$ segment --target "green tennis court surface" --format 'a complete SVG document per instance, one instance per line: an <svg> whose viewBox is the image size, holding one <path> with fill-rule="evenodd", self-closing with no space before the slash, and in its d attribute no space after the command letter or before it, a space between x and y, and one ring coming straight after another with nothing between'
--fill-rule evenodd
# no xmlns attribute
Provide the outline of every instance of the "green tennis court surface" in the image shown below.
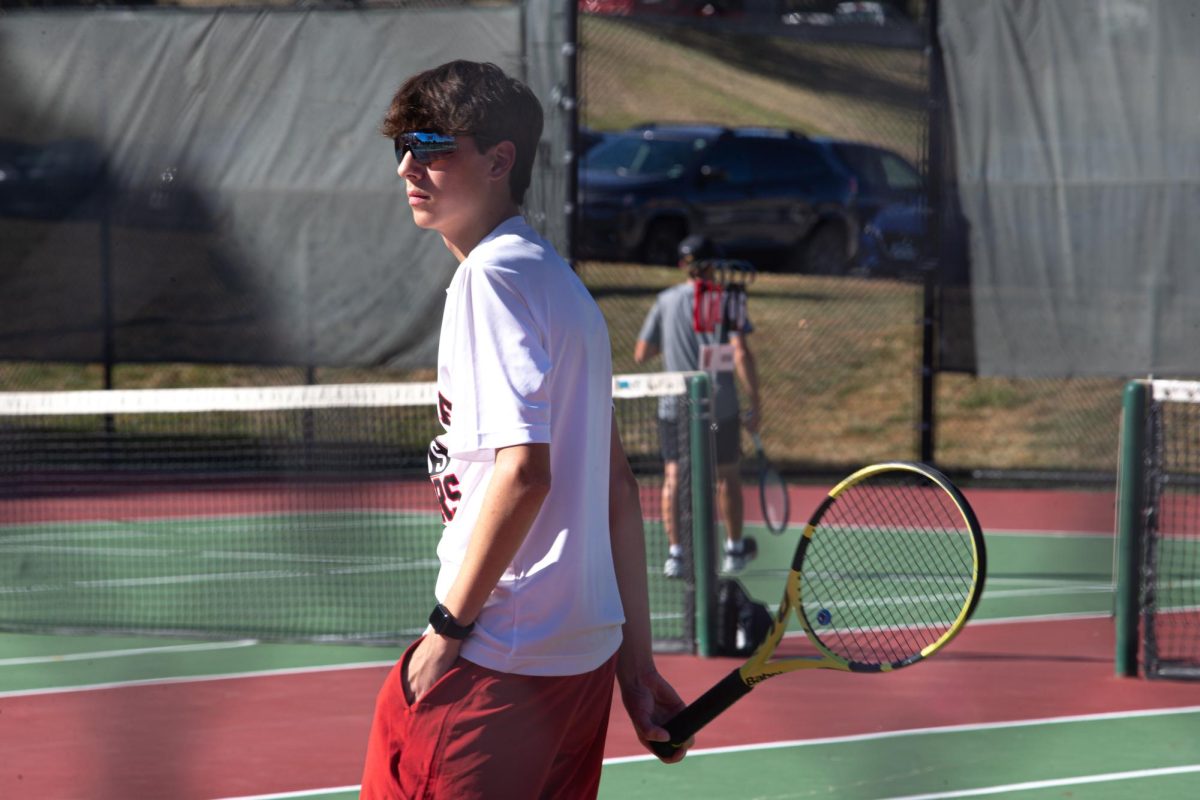
<svg viewBox="0 0 1200 800"><path fill-rule="evenodd" d="M34 525L0 526L0 621L11 628L171 632L313 640L406 641L424 630L438 566L436 548L443 522L427 513L347 510L327 512L69 521ZM679 586L652 570L652 608L656 637L677 639L685 628L678 598Z"/></svg>
<svg viewBox="0 0 1200 800"><path fill-rule="evenodd" d="M988 560L986 589L974 619L1034 617L1056 614L1109 614L1112 610L1112 572L1113 544L1111 536L1086 534L1031 534L1020 531L985 531ZM768 535L764 528L754 530L761 553L741 579L752 596L773 606L778 601L799 530L791 530L779 537Z"/></svg>
<svg viewBox="0 0 1200 800"><path fill-rule="evenodd" d="M675 797L726 798L837 798L848 800L912 797L1012 796L1026 798L1180 798L1200 796L1200 743L1194 734L1200 727L1199 709L1186 713L1054 723L867 736L697 755L668 770L646 762L608 764L603 773L601 797L625 799ZM802 708L792 710L802 721L797 726L819 737L820 720L807 719Z"/></svg>
<svg viewBox="0 0 1200 800"><path fill-rule="evenodd" d="M701 749L673 768L639 757L622 712L614 714L601 798L926 798L988 796L1026 798L1191 798L1200 795L1200 685L1113 678L1110 632L1112 539L1101 535L988 531L990 578L974 624L931 663L878 680L851 676L839 683L827 673L779 678L762 686L702 734ZM0 712L27 731L49 730L47 746L71 748L82 765L96 757L127 776L130 786L152 781L172 765L119 742L173 740L159 726L171 724L205 762L204 780L226 779L188 797L354 797L371 699L399 648L180 638L0 634ZM304 537L283 550L264 526L258 539L236 532L240 518L144 520L99 531L59 524L55 529L6 528L6 546L90 548L120 574L139 580L241 573L230 585L252 584L316 615L322 600L312 596L312 579L293 582L277 573L346 569L355 582L381 578L380 591L403 592L409 576L432 551L437 524L395 511L370 517L385 530L402 527L409 542L366 548L333 564L321 563L322 550ZM751 525L761 549L744 580L756 598L774 604L800 529L776 537ZM695 697L737 662L664 655L660 663L685 697ZM262 748L283 748L291 761L276 771L243 771L246 757L273 759ZM26 752L28 734L3 742L31 779L39 766ZM92 587L97 604L121 597L120 580ZM658 577L658 530L652 530L649 572ZM268 708L283 708L295 718L260 721ZM91 719L85 729L53 722L66 712L68 719ZM338 524L339 513L317 514L320 526ZM105 797L137 798L149 796L131 789ZM278 779L314 771L299 784ZM44 575L43 582L71 581L71 576ZM279 741L279 730L293 730L295 741ZM1091 622L1075 633L1075 618ZM379 571L357 571L374 561ZM216 785L249 787L227 792Z"/></svg>
<svg viewBox="0 0 1200 800"><path fill-rule="evenodd" d="M435 550L442 523L426 514L346 511L328 513L84 521L0 528L0 612L0 619L13 626L78 627L117 630L203 631L218 635L257 631L285 637L335 637L374 639L417 635L425 623L415 610L429 604L405 595L429 594L437 568Z"/></svg>

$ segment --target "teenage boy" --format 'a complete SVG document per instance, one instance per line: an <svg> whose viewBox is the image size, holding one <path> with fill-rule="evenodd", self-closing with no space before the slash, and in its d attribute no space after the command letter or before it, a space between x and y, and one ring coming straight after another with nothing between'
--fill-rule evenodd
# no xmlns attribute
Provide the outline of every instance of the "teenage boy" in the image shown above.
<svg viewBox="0 0 1200 800"><path fill-rule="evenodd" d="M413 219L419 227L436 231L460 263L447 291L438 355L439 418L445 432L430 445L428 468L446 527L437 550L441 564L429 630L404 653L379 693L361 787L363 798L589 798L597 794L614 674L638 736L644 741L666 741L669 735L658 725L684 707L676 692L657 672L651 651L643 530L637 487L612 417L610 344L603 315L573 271L519 214L542 129L542 109L528 87L491 65L457 60L407 79L394 97L381 129L393 142Z"/></svg>
<svg viewBox="0 0 1200 800"><path fill-rule="evenodd" d="M688 280L659 293L640 330L634 352L635 361L640 364L662 352L667 371L692 371L700 368L701 347L720 343L716 326L703 325L697 310L705 305L703 294L719 290L713 283L712 260L718 255L715 245L705 237L693 234L679 244L679 268L688 274ZM738 396L733 373L717 372L714 392L715 444L718 508L726 530L723 570L730 573L739 573L756 554L755 540L743 536L744 505L740 472L740 422ZM660 442L664 461L664 479L662 491L662 516L670 550L662 572L669 578L684 577L683 549L677 527L680 444L676 418L678 411L670 398L663 398L659 407ZM760 423L759 385L755 360L747 339L753 328L747 319L739 329L727 331L733 350L734 372L747 396L749 407L745 416L747 430L757 431Z"/></svg>

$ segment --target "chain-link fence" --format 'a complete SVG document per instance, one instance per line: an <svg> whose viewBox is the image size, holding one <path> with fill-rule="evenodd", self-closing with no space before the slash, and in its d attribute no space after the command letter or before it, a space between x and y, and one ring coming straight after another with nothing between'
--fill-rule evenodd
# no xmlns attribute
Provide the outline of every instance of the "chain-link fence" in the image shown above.
<svg viewBox="0 0 1200 800"><path fill-rule="evenodd" d="M752 340L762 378L766 443L771 453L794 472L838 471L881 458L927 457L951 470L1010 475L1029 472L1108 477L1115 469L1121 378L1022 380L971 375L970 299L961 282L936 286L941 327L937 359L923 351L924 301L920 258L935 251L923 226L931 207L953 205L952 180L935 180L953 164L945 149L931 146L939 102L928 33L928 3L848 4L810 0L686 3L681 0L590 0L579 5L577 60L581 144L596 140L597 134L649 123L696 122L784 129L827 141L865 144L903 160L934 190L904 202L856 209L851 276L841 277L765 271L750 289L750 313L757 330ZM107 377L102 365L12 361L0 363L0 388L7 390L120 388L430 380L433 368L406 369L115 363ZM657 292L683 278L677 270L624 259L580 259L577 266L609 318L617 372L637 370L631 356L636 333ZM922 369L940 363L929 400L922 397ZM921 451L921 427L932 422L932 453ZM869 165L859 164L859 206L870 178ZM940 276L966 272L952 257L942 262ZM455 3L417 2L405 7L434 8Z"/></svg>
<svg viewBox="0 0 1200 800"><path fill-rule="evenodd" d="M735 15L726 9L632 2L584 5L578 27L581 143L605 142L604 135L636 128L652 136L676 123L782 128L835 147L858 146L876 160L842 155L857 182L855 246L840 277L803 274L803 260L762 260L768 270L750 288L751 339L760 370L766 447L795 473L835 472L880 459L931 458L946 469L988 477L1044 476L1107 480L1115 470L1121 379L1010 379L973 376L969 293L963 290L966 249L946 235L962 229L953 212L951 226L930 226L931 204L955 202L951 191L934 191L953 158L930 143L930 134L937 131L926 3L905 4L915 17L839 19L836 14L883 4L795 3L767 8L748 3ZM637 331L657 291L685 278L678 270L650 265L652 248L635 248L643 199L634 183L607 220L597 216L602 200L587 180L599 181L585 154L581 176L580 271L608 315L618 370L635 370L631 357ZM926 312L924 275L940 254L944 262L934 275L932 308L942 321L938 353L925 352L922 335ZM711 211L693 207L673 233L678 238L712 222ZM601 225L629 229L608 236L617 249L589 260ZM904 196L885 185L901 179L904 164L920 175L918 191ZM922 426L932 424L931 451L922 451ZM661 193L645 204L670 205ZM923 387L922 372L932 368L934 379Z"/></svg>

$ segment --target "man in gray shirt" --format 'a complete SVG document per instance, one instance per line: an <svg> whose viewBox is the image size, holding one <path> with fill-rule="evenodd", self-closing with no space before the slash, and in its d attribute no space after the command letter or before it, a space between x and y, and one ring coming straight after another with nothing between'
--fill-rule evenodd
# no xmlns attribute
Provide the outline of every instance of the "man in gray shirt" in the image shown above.
<svg viewBox="0 0 1200 800"><path fill-rule="evenodd" d="M717 314L722 313L718 287L712 283L712 259L717 255L714 245L703 236L688 236L679 246L679 267L688 273L688 281L660 292L639 333L633 357L640 364L662 352L667 371L699 371L702 346L721 343L723 325L714 325L709 301L717 299ZM759 386L754 357L747 340L754 327L745 316L733 329L724 330L733 349L734 370L715 373L714 414L716 425L717 496L720 515L724 522L726 534L724 571L738 573L755 554L754 541L743 537L743 496L739 467L741 452L739 406L735 373L749 404L745 417L746 429L757 432L760 422ZM662 517L670 548L663 574L674 579L684 575L683 550L678 536L677 521L680 444L676 419L685 410L677 408L673 398L662 398L659 407L659 428L665 466L662 499Z"/></svg>

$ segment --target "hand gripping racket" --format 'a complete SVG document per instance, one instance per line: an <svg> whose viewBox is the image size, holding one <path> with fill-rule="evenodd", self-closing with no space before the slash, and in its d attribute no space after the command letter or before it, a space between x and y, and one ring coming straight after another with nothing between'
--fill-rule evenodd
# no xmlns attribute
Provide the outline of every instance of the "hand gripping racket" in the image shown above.
<svg viewBox="0 0 1200 800"><path fill-rule="evenodd" d="M766 456L760 436L755 431L752 435L757 457L760 506L764 520L771 533L778 535L783 533L789 523L790 505L786 481Z"/></svg>
<svg viewBox="0 0 1200 800"><path fill-rule="evenodd" d="M938 652L966 625L982 593L986 569L985 545L979 524L967 501L942 473L920 463L892 462L862 468L834 487L809 519L795 551L782 600L767 638L747 661L664 725L671 741L650 743L654 752L665 757L766 678L801 669L832 669L850 672L888 672L920 662ZM797 656L773 658L793 612L804 630Z"/></svg>

